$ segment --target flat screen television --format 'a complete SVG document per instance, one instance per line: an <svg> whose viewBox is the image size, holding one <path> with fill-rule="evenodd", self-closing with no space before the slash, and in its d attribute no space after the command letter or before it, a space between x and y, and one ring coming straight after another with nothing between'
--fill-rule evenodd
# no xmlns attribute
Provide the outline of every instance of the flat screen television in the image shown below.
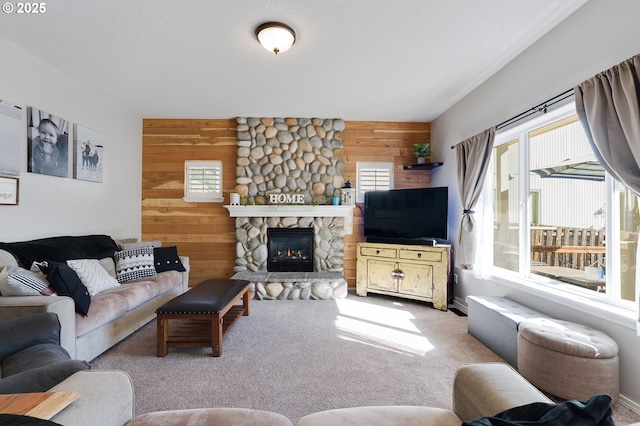
<svg viewBox="0 0 640 426"><path fill-rule="evenodd" d="M408 244L427 244L448 239L448 187L436 187L430 188L408 189L364 192L364 235L368 242L384 242Z"/></svg>

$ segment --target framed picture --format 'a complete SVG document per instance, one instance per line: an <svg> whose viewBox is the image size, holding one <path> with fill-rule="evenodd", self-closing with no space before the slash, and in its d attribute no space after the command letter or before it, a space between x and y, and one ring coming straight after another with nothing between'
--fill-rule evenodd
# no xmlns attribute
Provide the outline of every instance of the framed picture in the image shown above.
<svg viewBox="0 0 640 426"><path fill-rule="evenodd" d="M103 165L104 161L103 148L103 136L97 132L80 125L74 125L74 163L73 176L75 179L99 182L103 182Z"/></svg>
<svg viewBox="0 0 640 426"><path fill-rule="evenodd" d="M19 199L19 179L12 177L0 177L0 205L18 205Z"/></svg>
<svg viewBox="0 0 640 426"><path fill-rule="evenodd" d="M4 175L19 176L20 172L21 135L22 127L22 108L6 100L0 99L0 154L0 174Z"/></svg>
<svg viewBox="0 0 640 426"><path fill-rule="evenodd" d="M68 121L44 111L31 107L27 107L27 130L28 152L28 172L64 177L69 177L68 159L69 155L68 143L69 135L69 125Z"/></svg>

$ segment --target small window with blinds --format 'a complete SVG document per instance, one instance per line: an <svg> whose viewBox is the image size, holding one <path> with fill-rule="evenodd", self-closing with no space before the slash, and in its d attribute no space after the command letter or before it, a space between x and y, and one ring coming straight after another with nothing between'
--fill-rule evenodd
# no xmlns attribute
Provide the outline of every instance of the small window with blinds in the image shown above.
<svg viewBox="0 0 640 426"><path fill-rule="evenodd" d="M185 191L184 200L188 202L223 202L222 185L222 161L185 161Z"/></svg>
<svg viewBox="0 0 640 426"><path fill-rule="evenodd" d="M364 201L364 193L368 191L377 190L388 190L393 189L393 170L394 164L390 162L357 162L357 199L360 203Z"/></svg>

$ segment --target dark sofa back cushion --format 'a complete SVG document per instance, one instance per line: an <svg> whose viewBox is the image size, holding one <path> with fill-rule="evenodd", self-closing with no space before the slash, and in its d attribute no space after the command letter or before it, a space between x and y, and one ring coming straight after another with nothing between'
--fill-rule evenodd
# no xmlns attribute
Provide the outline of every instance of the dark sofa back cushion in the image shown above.
<svg viewBox="0 0 640 426"><path fill-rule="evenodd" d="M28 269L34 261L51 261L64 262L71 259L100 259L108 257L113 257L114 252L119 249L115 241L109 235L88 235L84 236L66 236L52 237L21 242L4 243L0 243L0 249L8 251L14 255L22 266Z"/></svg>
<svg viewBox="0 0 640 426"><path fill-rule="evenodd" d="M90 369L89 364L83 361L70 359L53 363L41 365L35 364L34 368L0 379L0 394L17 393L44 392L63 381L76 372Z"/></svg>
<svg viewBox="0 0 640 426"><path fill-rule="evenodd" d="M50 312L46 312L4 321L0 322L0 362L8 356L34 345L47 343L60 345L60 331L61 327L57 314Z"/></svg>

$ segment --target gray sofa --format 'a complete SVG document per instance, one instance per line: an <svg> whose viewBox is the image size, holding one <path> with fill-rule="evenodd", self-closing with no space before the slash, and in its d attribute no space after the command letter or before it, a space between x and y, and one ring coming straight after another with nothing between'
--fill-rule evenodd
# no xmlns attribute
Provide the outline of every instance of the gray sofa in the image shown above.
<svg viewBox="0 0 640 426"><path fill-rule="evenodd" d="M61 344L69 353L72 359L90 361L153 319L157 308L169 300L188 290L189 258L184 256L179 256L186 272L171 270L126 283L92 296L88 314L85 316L76 312L76 304L72 298L67 296L44 296L40 295L18 296L0 296L0 321L45 312L56 313L62 326L61 337ZM30 266L30 260L45 257L51 260L62 261L70 259L92 258L97 259L108 258L120 247L109 237L104 235L74 237L57 237L14 243L0 243L0 270L5 266L22 266L28 270Z"/></svg>

